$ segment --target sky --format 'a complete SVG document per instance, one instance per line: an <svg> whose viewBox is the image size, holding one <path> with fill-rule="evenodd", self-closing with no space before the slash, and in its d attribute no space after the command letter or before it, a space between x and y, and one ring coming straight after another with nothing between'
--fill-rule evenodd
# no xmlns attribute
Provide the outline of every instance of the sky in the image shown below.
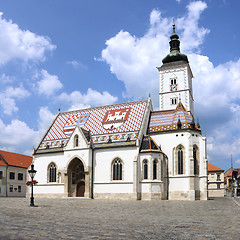
<svg viewBox="0 0 240 240"><path fill-rule="evenodd" d="M146 99L151 95L154 109L158 110L159 74L156 68L162 65L162 60L169 52L169 37L172 32L173 18L176 25L176 31L180 37L182 53L187 54L194 77L193 81L194 109L195 118L199 120L203 136L207 135L207 147L208 161L226 171L231 165L231 154L234 167L240 167L240 33L239 29L240 17L239 13L240 5L239 0L207 0L203 1L171 0L166 1L162 0L90 0L86 1L80 0L20 0L1 0L0 7L0 149L24 154L31 155L33 147L37 147L41 139L60 109L61 112L71 110L137 100Z"/></svg>

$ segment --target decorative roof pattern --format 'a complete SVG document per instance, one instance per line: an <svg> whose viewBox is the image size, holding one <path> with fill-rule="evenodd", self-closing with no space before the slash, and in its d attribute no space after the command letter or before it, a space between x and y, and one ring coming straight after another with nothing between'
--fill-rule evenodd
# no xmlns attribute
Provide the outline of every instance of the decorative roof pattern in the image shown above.
<svg viewBox="0 0 240 240"><path fill-rule="evenodd" d="M179 118L182 125L181 126L182 129L191 128L192 117L190 115L186 110L182 103L179 103L176 108L176 109L173 110L155 111L151 113L151 117L149 127L149 131L150 133L155 132L171 130L177 130L178 128L178 124ZM195 123L195 129L199 130L199 129Z"/></svg>
<svg viewBox="0 0 240 240"><path fill-rule="evenodd" d="M15 166L24 168L28 168L31 165L33 158L29 156L24 155L10 152L0 150L0 163L2 163L1 165L6 166L6 164L7 162L8 165ZM5 161L6 163L5 164L4 163Z"/></svg>
<svg viewBox="0 0 240 240"><path fill-rule="evenodd" d="M93 143L105 143L109 141L113 142L130 140L136 140L140 129L147 103L147 100L143 101L139 101L127 103L111 105L100 107L85 109L74 111L69 112L59 113L46 135L40 144L39 149L49 148L53 148L62 147L66 145L77 123L83 130L90 131L92 137Z"/></svg>

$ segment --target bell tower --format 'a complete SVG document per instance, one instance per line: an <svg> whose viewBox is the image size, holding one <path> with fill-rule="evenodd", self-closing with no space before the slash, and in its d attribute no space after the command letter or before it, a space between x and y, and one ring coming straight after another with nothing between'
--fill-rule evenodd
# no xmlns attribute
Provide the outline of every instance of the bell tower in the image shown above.
<svg viewBox="0 0 240 240"><path fill-rule="evenodd" d="M180 52L180 45L179 36L175 32L175 24L173 24L173 32L170 38L170 52L162 61L162 66L157 68L159 70L160 76L159 102L159 110L166 110L175 109L178 103L181 102L192 117L194 113L192 82L193 75L191 70L187 56Z"/></svg>

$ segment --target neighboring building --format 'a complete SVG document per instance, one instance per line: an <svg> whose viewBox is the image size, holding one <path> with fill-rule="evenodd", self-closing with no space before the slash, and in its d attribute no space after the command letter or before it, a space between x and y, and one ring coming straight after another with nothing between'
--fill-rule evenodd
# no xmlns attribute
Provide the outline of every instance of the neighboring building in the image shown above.
<svg viewBox="0 0 240 240"><path fill-rule="evenodd" d="M180 43L174 28L170 43L170 52L163 60L162 66L158 68L160 75L159 102L159 111L153 111L151 99L112 105L59 113L34 151L34 162L37 172L35 178L39 183L34 188L35 197L77 197L127 199L150 199L193 200L198 199L207 200L207 158L205 148L206 138L201 135L200 125L195 123L194 118L193 105L192 72L186 55L180 53Z"/></svg>
<svg viewBox="0 0 240 240"><path fill-rule="evenodd" d="M227 196L228 195L232 192L234 183L233 176L233 171L237 171L238 172L237 177L237 195L240 196L240 168L229 168L224 174L224 183Z"/></svg>
<svg viewBox="0 0 240 240"><path fill-rule="evenodd" d="M224 195L224 170L208 162L208 197L223 197Z"/></svg>
<svg viewBox="0 0 240 240"><path fill-rule="evenodd" d="M0 150L0 196L5 197L24 197L26 196L26 192L27 170L28 168L32 162L32 157L20 154L4 151Z"/></svg>

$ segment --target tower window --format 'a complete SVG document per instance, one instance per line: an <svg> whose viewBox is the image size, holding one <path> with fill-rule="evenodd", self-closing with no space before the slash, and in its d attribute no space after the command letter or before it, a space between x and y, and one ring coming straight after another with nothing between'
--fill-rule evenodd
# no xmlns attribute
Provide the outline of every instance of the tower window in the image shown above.
<svg viewBox="0 0 240 240"><path fill-rule="evenodd" d="M176 105L178 101L178 98L176 97L170 99L170 104L172 105Z"/></svg>

